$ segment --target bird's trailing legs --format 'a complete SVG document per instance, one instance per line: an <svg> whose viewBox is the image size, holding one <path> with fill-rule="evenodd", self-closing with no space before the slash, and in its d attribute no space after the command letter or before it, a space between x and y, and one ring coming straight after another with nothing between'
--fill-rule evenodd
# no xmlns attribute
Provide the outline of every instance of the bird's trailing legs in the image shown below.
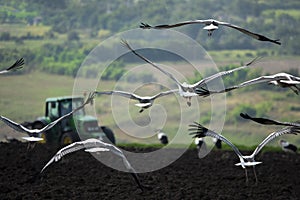
<svg viewBox="0 0 300 200"><path fill-rule="evenodd" d="M27 151L33 150L36 144L36 142L28 142L27 147Z"/></svg>
<svg viewBox="0 0 300 200"><path fill-rule="evenodd" d="M246 182L247 187L249 182L248 177L248 173L246 168L245 169Z"/></svg>
<svg viewBox="0 0 300 200"><path fill-rule="evenodd" d="M187 97L187 105L190 106L191 106L191 97Z"/></svg>
<svg viewBox="0 0 300 200"><path fill-rule="evenodd" d="M258 184L258 180L255 168L255 166L253 166L253 171L255 178L255 185L257 185ZM247 169L245 168L246 183L247 186L249 186L249 182Z"/></svg>
<svg viewBox="0 0 300 200"><path fill-rule="evenodd" d="M259 184L258 183L258 180L255 168L255 166L253 166L253 171L255 178L255 185Z"/></svg>
<svg viewBox="0 0 300 200"><path fill-rule="evenodd" d="M208 30L208 35L209 37L212 36L213 30Z"/></svg>

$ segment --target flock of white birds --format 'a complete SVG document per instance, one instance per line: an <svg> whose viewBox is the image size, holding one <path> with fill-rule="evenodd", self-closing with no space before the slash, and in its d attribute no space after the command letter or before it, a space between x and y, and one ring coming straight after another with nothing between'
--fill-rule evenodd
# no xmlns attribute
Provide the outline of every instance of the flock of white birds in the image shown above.
<svg viewBox="0 0 300 200"><path fill-rule="evenodd" d="M207 83L223 76L228 75L236 71L251 67L252 64L258 60L258 58L254 59L246 65L230 70L217 73L211 76L204 78L196 83L192 84L181 82L172 74L137 52L131 47L127 41L121 40L122 45L127 48L133 53L144 61L164 74L176 83L179 88L161 92L153 96L142 96L124 91L98 91L92 92L82 106L75 109L71 112L54 121L43 128L31 130L1 115L0 120L15 130L26 133L30 136L23 138L31 142L42 140L42 138L37 137L38 133L44 132L50 129L60 121L70 116L75 112L81 109L89 103L91 103L96 95L118 95L138 101L135 105L140 108L140 112L152 106L155 99L172 94L177 93L187 100L187 105L191 106L191 98L198 96L206 97L213 94L222 93L254 84L263 83L267 83L286 88L290 88L298 95L300 91L300 78L286 73L280 73L268 76L262 76L219 91L211 91L206 88ZM300 133L300 123L282 122L265 118L255 118L241 112L241 117L255 121L255 122L267 125L280 125L285 127L268 135L257 147L251 155L243 155L236 146L226 138L220 134L208 129L197 122L189 125L190 134L195 138L195 143L200 151L205 145L204 137L210 137L214 138L217 146L221 149L221 141L230 146L238 157L240 162L235 165L245 168L246 178L248 184L247 167L253 167L256 183L257 181L255 170L256 165L262 163L255 161L255 157L267 143L284 134L295 134ZM122 159L125 167L129 170L140 189L144 191L145 187L140 182L136 172L130 164L121 150L114 145L106 143L98 139L91 138L83 141L75 142L59 150L41 170L42 173L51 163L59 161L62 157L70 153L83 149L87 152L104 152L109 151ZM219 25L229 27L239 31L257 40L271 42L280 45L279 40L274 40L267 37L247 30L238 26L226 22L222 22L211 19L206 20L198 20L186 21L169 25L162 25L152 26L145 23L141 23L140 28L147 29L167 29L186 25L199 23L205 25L203 29L207 30L210 37ZM21 68L25 60L21 58L8 68L0 72L1 75ZM297 147L281 139L280 143L284 151L297 152ZM168 136L159 129L157 132L158 139L164 144L168 144Z"/></svg>

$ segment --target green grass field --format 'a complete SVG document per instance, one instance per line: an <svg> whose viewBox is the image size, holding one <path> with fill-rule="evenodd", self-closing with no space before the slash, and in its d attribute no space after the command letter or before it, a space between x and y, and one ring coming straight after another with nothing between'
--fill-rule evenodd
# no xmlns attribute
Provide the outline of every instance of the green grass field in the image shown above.
<svg viewBox="0 0 300 200"><path fill-rule="evenodd" d="M95 108L100 125L108 125L116 134L117 139L119 143L126 143L157 144L158 142L154 130L150 130L146 133L137 130L129 135L118 126L121 124L128 124L128 121L133 121L139 125L144 125L149 123L149 113L152 118L156 113L160 114L162 106L164 112L161 114L167 113L167 119L164 125L164 131L169 135L170 141L177 134L187 135L188 123L199 120L197 117L197 112L201 113L200 121L206 119L204 125L209 126L211 103L211 99L195 98L191 109L186 105L185 100L178 96L165 97L158 100L154 103L161 104L140 114L134 104L135 102L122 97L114 97L112 102L111 96L103 96L95 98ZM5 116L17 122L31 121L44 114L45 99L49 97L63 96L72 94L74 82L74 78L65 76L51 75L38 72L34 72L29 74L4 76L0 77L1 84L0 91L1 96L0 105L1 115ZM234 144L245 146L252 147L261 142L263 138L273 131L280 129L280 127L270 126L264 126L247 121L237 122L232 121L233 110L241 105L246 104L252 107L259 107L260 104L265 105L271 104L268 109L266 115L278 120L293 121L297 121L300 117L299 108L299 97L288 90L277 91L268 91L264 90L254 91L241 91L237 90L226 96L226 116L222 134L229 138ZM4 134L11 134L18 137L22 135L13 131L2 122L0 125L1 141ZM178 125L181 119L181 112L189 112L192 121L185 122L181 131L178 131ZM116 83L111 81L107 82L102 81L96 90L106 90L113 89ZM293 143L300 144L300 140L299 136L282 136ZM152 91L160 91L154 86L145 86L151 95L156 93ZM123 105L128 106L131 119L121 113L124 111ZM87 86L95 80L84 79ZM149 138L141 139L134 138L145 135ZM278 141L276 140L270 144L276 146ZM116 106L122 108L119 113L119 108L111 107ZM200 111L195 110L200 107ZM261 103L268 102L265 104Z"/></svg>

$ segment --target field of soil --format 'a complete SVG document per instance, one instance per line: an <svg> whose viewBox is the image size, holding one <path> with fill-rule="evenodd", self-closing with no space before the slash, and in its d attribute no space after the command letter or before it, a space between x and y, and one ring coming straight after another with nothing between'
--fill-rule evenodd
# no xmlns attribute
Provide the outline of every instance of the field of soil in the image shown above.
<svg viewBox="0 0 300 200"><path fill-rule="evenodd" d="M88 153L78 152L66 156L61 161L50 166L42 174L38 174L42 168L55 153L55 150L47 148L43 145L37 145L33 150L27 150L27 143L0 143L0 199L118 199L300 199L300 156L279 152L266 152L257 157L257 161L264 161L261 165L256 167L259 182L256 186L252 170L248 168L249 186L246 185L244 170L233 165L239 161L232 151L213 151L203 159L198 159L196 149L189 150L180 158L169 166L154 172L139 174L142 183L149 187L143 192L138 188L130 174L118 171L110 168L101 163ZM136 152L153 150L151 149L128 149Z"/></svg>

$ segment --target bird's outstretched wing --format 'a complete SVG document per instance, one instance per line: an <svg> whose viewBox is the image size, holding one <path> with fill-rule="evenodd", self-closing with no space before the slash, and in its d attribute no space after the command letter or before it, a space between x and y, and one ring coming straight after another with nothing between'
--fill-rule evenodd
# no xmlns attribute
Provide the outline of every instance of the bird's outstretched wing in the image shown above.
<svg viewBox="0 0 300 200"><path fill-rule="evenodd" d="M300 77L295 76L291 75L290 78L295 81L300 81Z"/></svg>
<svg viewBox="0 0 300 200"><path fill-rule="evenodd" d="M3 116L0 116L0 120L4 122L7 125L15 130L19 132L23 132L27 133L30 132L30 129L28 129L20 124L17 123Z"/></svg>
<svg viewBox="0 0 300 200"><path fill-rule="evenodd" d="M92 101L95 95L94 93L91 93L87 99L84 103L84 104L73 110L65 115L50 123L41 129L29 129L20 124L17 123L5 117L1 116L0 115L0 120L1 120L9 126L15 130L21 132L25 132L31 136L33 134L37 134L43 132L44 132L50 129L54 126L60 121L70 116L75 112L83 108L84 106Z"/></svg>
<svg viewBox="0 0 300 200"><path fill-rule="evenodd" d="M287 134L291 134L298 135L296 134L300 133L300 127L296 127L292 126L293 127L286 127L278 131L276 131L268 135L257 147L254 151L251 156L253 157L258 154L265 145L274 139L282 135Z"/></svg>
<svg viewBox="0 0 300 200"><path fill-rule="evenodd" d="M20 59L16 61L13 65L6 69L8 71L9 71L20 69L24 67L21 67L25 64L24 59L25 58L20 58Z"/></svg>
<svg viewBox="0 0 300 200"><path fill-rule="evenodd" d="M221 77L225 75L227 75L239 70L244 69L251 66L252 65L260 59L263 57L257 57L255 58L251 61L245 65L230 70L219 72L203 79L196 83L191 86L194 87L199 87L217 78Z"/></svg>
<svg viewBox="0 0 300 200"><path fill-rule="evenodd" d="M96 91L95 94L100 95L104 95L102 94L109 95L117 95L125 97L131 99L138 100L138 101L142 99L141 96L137 95L136 94L124 91L98 91L100 92Z"/></svg>
<svg viewBox="0 0 300 200"><path fill-rule="evenodd" d="M126 40L122 40L122 42L120 42L124 45L123 46L127 48L133 53L146 62L154 67L159 70L170 78L174 81L175 81L177 85L182 86L181 82L178 80L177 80L175 76L174 76L170 73L164 70L160 67L148 59L143 56L139 54L133 49L131 47Z"/></svg>
<svg viewBox="0 0 300 200"><path fill-rule="evenodd" d="M221 25L225 26L230 27L239 31L255 39L262 41L266 41L271 42L276 44L281 45L281 42L280 44L279 39L274 40L267 37L263 35L258 34L247 30L236 25L231 24L226 22L222 22L218 21L217 23L220 25Z"/></svg>
<svg viewBox="0 0 300 200"><path fill-rule="evenodd" d="M196 23L204 24L208 24L212 22L212 20L188 20L190 21L185 21L173 24L163 24L154 26L148 25L150 24L144 23L143 22L140 24L140 28L145 29L166 29L173 28L186 25L191 24L198 24Z"/></svg>
<svg viewBox="0 0 300 200"><path fill-rule="evenodd" d="M225 89L217 91L208 90L202 87L201 88L197 88L195 92L200 96L206 97L212 94L228 92L236 89L248 86L255 84L268 82L273 81L280 81L285 80L288 78L285 76L281 73L277 74L264 76L262 76L246 81L234 86L229 87Z"/></svg>
<svg viewBox="0 0 300 200"><path fill-rule="evenodd" d="M190 134L190 135L194 135L194 137L199 137L199 138L207 136L215 138L224 142L230 146L238 156L241 159L243 156L237 147L233 144L227 139L223 136L213 131L208 129L200 124L196 122L193 124L188 125L192 128L189 128Z"/></svg>
<svg viewBox="0 0 300 200"><path fill-rule="evenodd" d="M203 87L197 88L196 87L195 92L198 96L207 97L213 94L225 93L239 88L238 86L231 86L233 87L229 87L222 90L209 90Z"/></svg>
<svg viewBox="0 0 300 200"><path fill-rule="evenodd" d="M80 150L86 148L85 144L86 145L91 145L91 144L96 142L96 139L88 139L88 140L76 142L73 143L64 147L57 152L43 168L42 167L41 173L51 164L58 161L64 156L70 153L72 153Z"/></svg>
<svg viewBox="0 0 300 200"><path fill-rule="evenodd" d="M273 78L275 77L267 76L260 76L262 77L255 78L244 82L236 86L237 87L239 88L255 84L260 83L268 82L270 81L277 80Z"/></svg>
<svg viewBox="0 0 300 200"><path fill-rule="evenodd" d="M255 122L266 125L277 125L292 126L296 126L300 127L300 123L288 122L282 122L270 119L264 118L257 118L249 116L247 113L240 113L240 116L245 119L249 119Z"/></svg>
<svg viewBox="0 0 300 200"><path fill-rule="evenodd" d="M285 83L291 85L300 85L300 81L290 80L280 80L281 83Z"/></svg>
<svg viewBox="0 0 300 200"><path fill-rule="evenodd" d="M287 81L287 75L289 74L283 73L276 73L278 74L270 75L260 76L260 77L249 80L242 83L238 85L232 87L234 87L239 88L252 85L255 84L268 82L273 81Z"/></svg>
<svg viewBox="0 0 300 200"><path fill-rule="evenodd" d="M154 99L165 96L172 94L173 94L179 91L178 89L172 89L174 90L170 90L163 92L161 92L157 94L152 97Z"/></svg>
<svg viewBox="0 0 300 200"><path fill-rule="evenodd" d="M24 60L25 59L21 58L20 59L16 61L13 65L2 71L0 71L0 74L4 74L9 72L11 71L15 71L24 67L21 65L24 65Z"/></svg>
<svg viewBox="0 0 300 200"><path fill-rule="evenodd" d="M6 69L2 71L0 71L0 74L6 73L8 72L17 70L22 68L22 65L24 65L24 60L25 59L21 58L18 60L12 65Z"/></svg>
<svg viewBox="0 0 300 200"><path fill-rule="evenodd" d="M84 149L86 149L88 153L90 148L92 153L93 152L97 152L101 151L103 152L110 151L117 156L121 157L125 166L129 171L138 185L141 190L143 190L144 189L142 184L141 184L139 179L134 169L130 164L125 156L122 151L115 146L114 145L103 142L102 141L97 139L92 138L86 140L73 143L65 147L58 151L42 169L40 173L41 173L51 164L58 161L64 156L71 153Z"/></svg>

